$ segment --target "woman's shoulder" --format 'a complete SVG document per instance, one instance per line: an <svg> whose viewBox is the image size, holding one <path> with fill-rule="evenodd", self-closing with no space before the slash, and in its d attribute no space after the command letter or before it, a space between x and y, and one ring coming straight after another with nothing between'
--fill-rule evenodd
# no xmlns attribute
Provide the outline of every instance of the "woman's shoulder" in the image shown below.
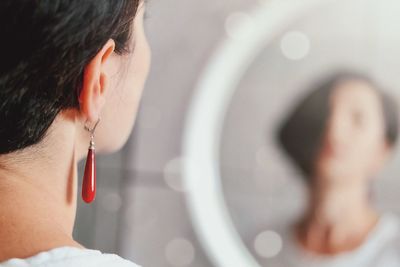
<svg viewBox="0 0 400 267"><path fill-rule="evenodd" d="M278 262L285 262L284 266L337 266L400 266L400 256L398 252L400 248L400 218L397 214L388 212L381 215L378 223L360 247L351 251L341 253L334 256L326 256L314 254L303 249L294 238L293 229L292 225L288 224L283 224L284 226L276 227L276 231L282 239L282 243L281 250L275 260Z"/></svg>
<svg viewBox="0 0 400 267"><path fill-rule="evenodd" d="M43 267L47 266L58 267L68 267L72 266L77 267L89 267L93 266L100 267L112 266L119 267L139 267L139 266L114 254L105 254L97 250L81 249L73 247L62 247L43 252L42 252L32 257L25 259L11 259L5 262L0 263L0 267Z"/></svg>

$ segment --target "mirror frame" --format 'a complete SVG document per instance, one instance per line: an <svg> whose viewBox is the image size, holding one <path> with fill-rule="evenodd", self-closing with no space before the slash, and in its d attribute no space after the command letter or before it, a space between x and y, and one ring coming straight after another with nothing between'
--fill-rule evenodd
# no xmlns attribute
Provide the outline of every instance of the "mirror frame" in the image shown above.
<svg viewBox="0 0 400 267"><path fill-rule="evenodd" d="M203 248L215 266L224 267L260 267L259 263L242 242L241 238L232 221L226 204L223 195L219 162L220 158L220 144L224 121L230 102L241 79L252 63L267 45L289 25L306 14L311 9L333 1L334 0L303 0L299 1L285 0L271 0L259 5L251 11L231 30L211 57L200 78L189 106L184 128L183 139L183 176L186 193L187 207L196 233Z"/></svg>

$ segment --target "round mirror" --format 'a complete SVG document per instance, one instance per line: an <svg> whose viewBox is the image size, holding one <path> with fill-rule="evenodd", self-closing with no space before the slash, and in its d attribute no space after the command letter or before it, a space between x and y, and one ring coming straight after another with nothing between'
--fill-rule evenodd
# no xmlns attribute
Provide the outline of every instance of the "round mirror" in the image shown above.
<svg viewBox="0 0 400 267"><path fill-rule="evenodd" d="M185 129L184 150L185 166L185 180L188 192L188 207L198 236L216 266L254 267L272 264L284 245L284 239L275 227L293 221L304 212L307 196L306 185L301 178L302 174L290 163L277 142L277 130L287 114L308 91L312 84L339 71L352 71L365 73L379 83L385 92L394 93L400 86L397 73L399 69L400 39L397 28L400 18L396 13L400 5L398 1L391 0L377 1L344 0L336 1L322 0L286 1L266 1L251 12L233 14L226 21L227 35L211 59L200 80L190 108ZM375 204L383 210L400 211L397 198L399 185L394 174L400 170L392 161L381 175L385 177L375 183Z"/></svg>

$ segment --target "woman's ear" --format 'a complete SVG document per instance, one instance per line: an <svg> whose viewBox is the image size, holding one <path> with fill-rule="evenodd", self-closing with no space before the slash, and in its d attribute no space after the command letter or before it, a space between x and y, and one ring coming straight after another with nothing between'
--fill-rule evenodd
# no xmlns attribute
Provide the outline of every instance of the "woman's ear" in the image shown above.
<svg viewBox="0 0 400 267"><path fill-rule="evenodd" d="M107 64L110 64L111 56L115 49L115 44L114 40L110 39L87 65L84 70L82 88L79 96L80 110L81 113L87 120L92 122L97 121L100 116L101 112L106 101L106 92L108 89L108 81L111 75L108 71Z"/></svg>

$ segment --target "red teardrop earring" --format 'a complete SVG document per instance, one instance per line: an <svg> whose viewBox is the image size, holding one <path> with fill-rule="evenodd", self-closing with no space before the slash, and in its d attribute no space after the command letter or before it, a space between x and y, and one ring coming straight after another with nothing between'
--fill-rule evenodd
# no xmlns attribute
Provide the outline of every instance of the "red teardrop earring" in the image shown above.
<svg viewBox="0 0 400 267"><path fill-rule="evenodd" d="M90 132L90 143L88 151L83 179L82 190L82 199L87 203L91 203L95 199L96 191L96 169L95 152L94 133L96 128L100 121L100 117L92 129L85 125L84 129Z"/></svg>

